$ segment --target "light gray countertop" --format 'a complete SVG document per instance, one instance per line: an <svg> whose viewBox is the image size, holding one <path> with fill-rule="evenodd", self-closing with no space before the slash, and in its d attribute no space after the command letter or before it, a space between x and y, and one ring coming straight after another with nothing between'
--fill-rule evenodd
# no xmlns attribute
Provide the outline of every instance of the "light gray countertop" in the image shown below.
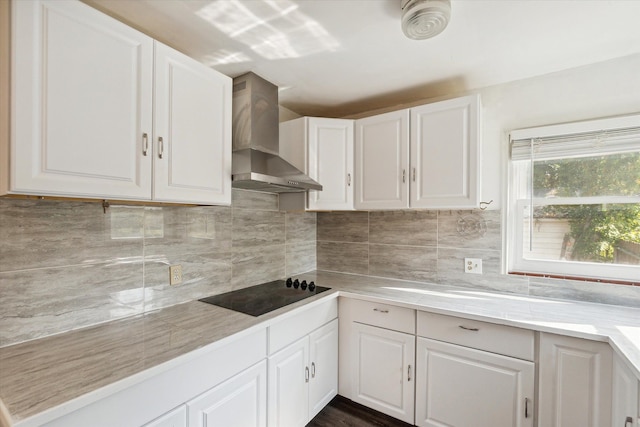
<svg viewBox="0 0 640 427"><path fill-rule="evenodd" d="M58 416L91 401L130 386L170 367L178 360L203 347L223 345L231 339L267 326L277 318L314 302L342 295L374 301L385 301L412 308L501 324L595 340L609 342L616 353L623 357L632 371L640 378L640 309L609 305L538 298L388 279L326 272L311 272L297 277L313 281L332 290L259 317L254 317L195 301L181 304L150 313L7 347L0 349L0 397L16 423L46 412Z"/></svg>

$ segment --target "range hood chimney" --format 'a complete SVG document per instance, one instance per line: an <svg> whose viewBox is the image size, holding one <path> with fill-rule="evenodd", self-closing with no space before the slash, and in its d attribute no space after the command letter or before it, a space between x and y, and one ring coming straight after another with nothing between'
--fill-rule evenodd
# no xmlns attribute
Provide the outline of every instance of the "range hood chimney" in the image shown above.
<svg viewBox="0 0 640 427"><path fill-rule="evenodd" d="M279 156L279 118L278 87L251 72L235 78L233 82L233 98L232 102L233 124L232 137L233 143L232 166L232 187L274 193L304 192L308 190L322 190L322 186Z"/></svg>

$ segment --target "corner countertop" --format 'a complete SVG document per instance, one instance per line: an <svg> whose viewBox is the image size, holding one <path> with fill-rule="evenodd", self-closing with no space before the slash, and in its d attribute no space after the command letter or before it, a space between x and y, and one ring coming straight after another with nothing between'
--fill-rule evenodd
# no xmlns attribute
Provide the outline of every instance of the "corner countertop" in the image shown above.
<svg viewBox="0 0 640 427"><path fill-rule="evenodd" d="M4 403L16 426L30 424L29 420L42 419L44 414L55 418L173 367L201 349L221 346L238 337L268 326L276 320L298 311L311 304L341 295L373 301L386 302L421 310L610 343L615 352L627 361L629 367L640 379L640 309L609 305L539 298L438 285L363 276L317 271L296 276L333 289L326 292L258 317L254 317L196 301L192 301L145 314L7 347L0 348L0 405Z"/></svg>

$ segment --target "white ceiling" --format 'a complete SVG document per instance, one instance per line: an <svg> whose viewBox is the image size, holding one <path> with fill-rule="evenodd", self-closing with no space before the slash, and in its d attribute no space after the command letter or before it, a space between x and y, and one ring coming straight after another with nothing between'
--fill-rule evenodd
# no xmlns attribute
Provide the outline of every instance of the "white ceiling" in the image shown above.
<svg viewBox="0 0 640 427"><path fill-rule="evenodd" d="M432 39L416 41L405 38L400 27L400 0L84 0L94 6L232 77L252 70L280 87L280 104L300 114L338 117L392 105L466 91L640 53L640 0L452 0L452 19L444 32Z"/></svg>

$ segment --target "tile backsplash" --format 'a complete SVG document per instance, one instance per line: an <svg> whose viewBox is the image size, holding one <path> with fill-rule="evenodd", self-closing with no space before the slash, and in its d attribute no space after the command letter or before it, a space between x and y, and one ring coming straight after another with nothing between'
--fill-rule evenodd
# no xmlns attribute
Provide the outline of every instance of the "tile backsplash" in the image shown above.
<svg viewBox="0 0 640 427"><path fill-rule="evenodd" d="M569 299L640 307L640 287L501 275L500 211L437 211L415 210L358 212L279 212L277 195L239 190L233 190L232 207L112 206L104 213L100 203L0 198L0 347L114 319L138 314L206 296L306 272L315 269L466 287L478 292L496 291L514 294ZM483 275L465 274L464 257L483 259ZM169 265L182 264L183 284L169 287Z"/></svg>
<svg viewBox="0 0 640 427"><path fill-rule="evenodd" d="M214 294L316 269L316 213L279 213L277 195L239 190L233 190L232 207L170 207L113 205L104 212L100 203L0 198L0 347L11 344L140 313ZM183 284L169 287L169 265L182 264Z"/></svg>
<svg viewBox="0 0 640 427"><path fill-rule="evenodd" d="M329 212L317 213L317 265L320 270L394 278L470 288L476 291L495 291L521 295L557 298L640 307L640 287L588 282L518 276L501 274L502 245L500 211L403 210L397 211L345 212ZM483 275L464 273L464 258L481 258L483 263Z"/></svg>

